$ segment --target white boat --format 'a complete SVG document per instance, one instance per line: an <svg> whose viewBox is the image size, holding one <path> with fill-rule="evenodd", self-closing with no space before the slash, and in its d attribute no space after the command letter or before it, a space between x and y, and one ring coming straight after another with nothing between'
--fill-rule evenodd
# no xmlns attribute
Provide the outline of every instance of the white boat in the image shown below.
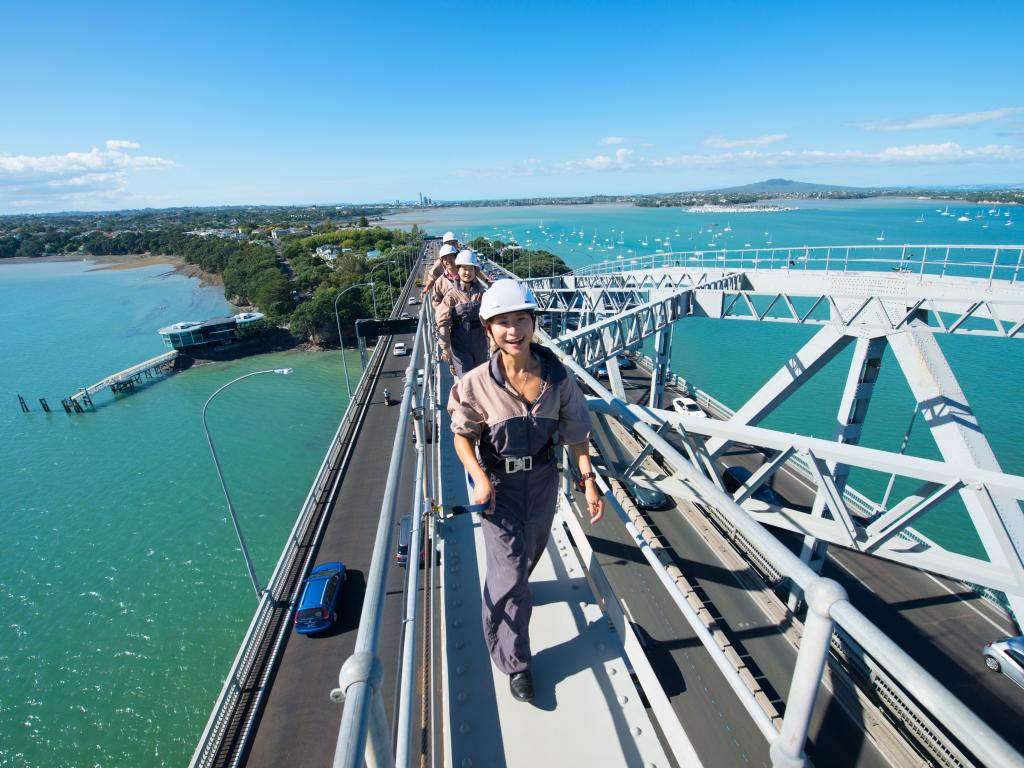
<svg viewBox="0 0 1024 768"><path fill-rule="evenodd" d="M924 223L924 217L922 213L916 220L916 223Z"/></svg>
<svg viewBox="0 0 1024 768"><path fill-rule="evenodd" d="M876 240L877 241L882 242L885 240L884 233L883 231L879 236L875 238Z"/></svg>
<svg viewBox="0 0 1024 768"><path fill-rule="evenodd" d="M962 215L957 218L957 221L962 222L967 222L971 221L971 218L965 215Z"/></svg>
<svg viewBox="0 0 1024 768"><path fill-rule="evenodd" d="M646 235L645 235L643 241L642 239L641 245L646 246L648 246L648 239Z"/></svg>
<svg viewBox="0 0 1024 768"><path fill-rule="evenodd" d="M942 216L947 216L951 215L948 210L948 205L947 205L944 210L940 212Z"/></svg>
<svg viewBox="0 0 1024 768"><path fill-rule="evenodd" d="M723 232L730 232L732 231L731 224L727 223L726 227L724 227Z"/></svg>

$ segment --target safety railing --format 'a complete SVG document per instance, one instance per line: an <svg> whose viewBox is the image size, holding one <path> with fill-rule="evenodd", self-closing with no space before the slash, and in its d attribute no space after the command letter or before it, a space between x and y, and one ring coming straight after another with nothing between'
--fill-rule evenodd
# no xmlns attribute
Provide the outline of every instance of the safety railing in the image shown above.
<svg viewBox="0 0 1024 768"><path fill-rule="evenodd" d="M798 270L830 272L871 271L908 273L931 278L968 277L1018 282L1024 264L1024 245L926 244L904 244L900 245L832 245L768 248L718 249L674 251L607 260L575 269L570 274L574 276L598 275L663 268L690 268L756 271L763 270Z"/></svg>

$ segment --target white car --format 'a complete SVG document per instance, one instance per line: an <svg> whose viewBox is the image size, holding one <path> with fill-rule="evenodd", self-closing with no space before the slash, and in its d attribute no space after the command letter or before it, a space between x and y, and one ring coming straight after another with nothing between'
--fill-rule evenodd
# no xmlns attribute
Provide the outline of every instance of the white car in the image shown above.
<svg viewBox="0 0 1024 768"><path fill-rule="evenodd" d="M420 300L416 297L415 296L409 298L407 303L410 305L418 305L420 304Z"/></svg>
<svg viewBox="0 0 1024 768"><path fill-rule="evenodd" d="M681 415L693 416L698 417L707 418L707 414L703 411L694 399L684 396L672 399L672 408Z"/></svg>
<svg viewBox="0 0 1024 768"><path fill-rule="evenodd" d="M406 356L409 352L409 348L405 342L395 342L393 349L393 356Z"/></svg>

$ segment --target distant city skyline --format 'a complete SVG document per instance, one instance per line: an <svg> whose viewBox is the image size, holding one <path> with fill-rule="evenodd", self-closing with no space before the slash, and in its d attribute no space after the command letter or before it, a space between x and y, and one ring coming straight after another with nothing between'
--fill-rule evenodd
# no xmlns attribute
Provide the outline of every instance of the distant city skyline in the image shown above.
<svg viewBox="0 0 1024 768"><path fill-rule="evenodd" d="M1024 99L1016 54L1023 25L1017 4L995 1L977 13L952 3L861 3L849 10L802 2L776 6L739 2L706 6L665 2L630 5L572 2L545 5L391 2L386 13L319 2L287 10L266 2L149 6L116 2L97 6L15 3L5 7L5 44L0 50L7 120L0 121L0 214L151 207L438 200L645 194L738 186L775 176L845 187L1024 183Z"/></svg>

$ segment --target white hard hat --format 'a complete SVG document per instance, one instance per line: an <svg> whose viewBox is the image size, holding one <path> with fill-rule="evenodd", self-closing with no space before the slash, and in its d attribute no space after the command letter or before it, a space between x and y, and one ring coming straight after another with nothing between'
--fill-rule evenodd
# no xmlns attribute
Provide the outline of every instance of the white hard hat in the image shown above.
<svg viewBox="0 0 1024 768"><path fill-rule="evenodd" d="M506 313L520 311L533 311L537 309L536 299L532 291L518 281L511 279L499 279L492 283L482 297L478 316L484 320L488 320L495 316Z"/></svg>
<svg viewBox="0 0 1024 768"><path fill-rule="evenodd" d="M458 253L458 250L455 246L448 244L442 246L439 252L439 257L443 258L450 255L454 255Z"/></svg>
<svg viewBox="0 0 1024 768"><path fill-rule="evenodd" d="M442 240L443 243L454 242L458 242L456 235L453 232L449 231L443 235Z"/></svg>
<svg viewBox="0 0 1024 768"><path fill-rule="evenodd" d="M468 266L479 267L480 263L476 251L466 249L459 252L455 260L455 266Z"/></svg>

